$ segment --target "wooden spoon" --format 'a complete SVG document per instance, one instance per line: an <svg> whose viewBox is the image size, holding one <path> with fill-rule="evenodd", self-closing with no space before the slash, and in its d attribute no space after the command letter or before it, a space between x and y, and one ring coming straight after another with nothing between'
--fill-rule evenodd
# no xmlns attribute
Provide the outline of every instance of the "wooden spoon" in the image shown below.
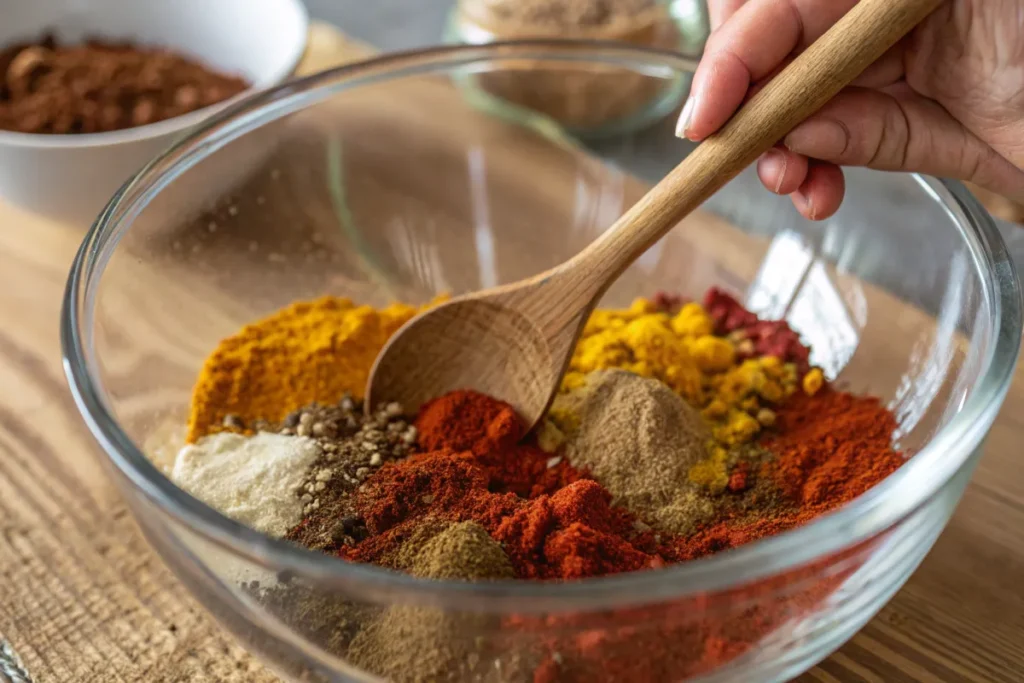
<svg viewBox="0 0 1024 683"><path fill-rule="evenodd" d="M941 0L862 0L750 100L734 116L718 133L705 141L593 243L566 263L526 280L457 297L412 319L392 337L375 362L365 395L368 409L383 401L397 401L411 412L430 399L456 389L473 389L510 403L530 428L544 415L557 389L583 325L600 297L628 266L676 224L807 117L815 112L937 7Z"/></svg>

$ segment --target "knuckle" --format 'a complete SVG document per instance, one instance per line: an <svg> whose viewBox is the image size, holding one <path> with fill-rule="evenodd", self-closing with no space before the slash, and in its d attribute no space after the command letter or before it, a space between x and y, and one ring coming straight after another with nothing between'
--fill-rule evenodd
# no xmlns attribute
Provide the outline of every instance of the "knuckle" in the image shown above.
<svg viewBox="0 0 1024 683"><path fill-rule="evenodd" d="M911 143L907 116L904 108L893 98L886 107L879 121L878 130L872 137L872 144L868 145L868 153L864 165L883 170L892 170L904 168L906 164Z"/></svg>
<svg viewBox="0 0 1024 683"><path fill-rule="evenodd" d="M837 150L837 161L840 163L849 163L851 156L856 152L855 143L855 138L848 124L843 119L839 118L834 121L841 132L841 145Z"/></svg>

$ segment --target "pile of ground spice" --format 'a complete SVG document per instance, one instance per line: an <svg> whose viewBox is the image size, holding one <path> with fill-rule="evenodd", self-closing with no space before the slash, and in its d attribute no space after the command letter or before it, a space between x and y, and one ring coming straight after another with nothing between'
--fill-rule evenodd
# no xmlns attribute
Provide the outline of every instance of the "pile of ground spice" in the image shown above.
<svg viewBox="0 0 1024 683"><path fill-rule="evenodd" d="M398 304L379 310L366 306L357 306L347 298L323 297L312 301L296 303L250 324L222 341L206 361L193 391L186 441L191 443L208 434L226 430L247 430L259 422L277 423L294 411L313 403L332 404L347 395L362 396L373 361L387 339L417 312L415 307Z"/></svg>
<svg viewBox="0 0 1024 683"><path fill-rule="evenodd" d="M588 320L572 356L562 387L564 392L581 385L589 373L605 369L620 369L661 381L700 411L711 425L712 435L724 448L750 442L770 422L771 406L784 400L798 390L802 375L791 351L778 345L755 357L750 350L754 342L740 338L747 328L720 326L714 317L726 305L717 298L713 301L719 308L709 309L692 302L670 310L654 301L639 299L626 309L597 309ZM564 432L556 410L549 415L549 421ZM781 350L786 356L771 355Z"/></svg>
<svg viewBox="0 0 1024 683"><path fill-rule="evenodd" d="M407 567L408 572L417 576L442 580L464 580L471 581L515 578L514 570L507 556L499 544L493 540L482 526L471 521L448 524L417 549L417 553Z"/></svg>
<svg viewBox="0 0 1024 683"><path fill-rule="evenodd" d="M809 362L809 353L786 323L760 321L730 296L713 289L701 304L664 297L636 303L628 309L595 311L583 333L549 426L558 431L554 452L541 449L508 404L471 391L456 391L424 404L411 425L398 406L384 406L367 422L357 401L343 394L337 404L313 404L287 415L280 405L346 385L350 371L361 383L388 326L414 309L397 306L384 326L381 312L330 299L296 306L251 326L227 342L208 361L195 396L203 405L195 434L226 431L247 435L271 427L283 438L310 438L321 451L298 490L307 514L287 537L350 561L370 563L428 578L455 580L533 579L568 580L655 568L712 554L799 526L856 498L901 466L904 457L891 446L896 419L877 399L837 392ZM608 681L624 679L651 681L706 672L750 649L768 633L815 606L841 583L846 574L817 579L818 567L807 567L808 582L795 593L776 595L776 583L745 587L728 600L748 595L756 604L742 621L732 616L718 624L708 598L689 598L684 603L615 612L607 629L589 623L584 634L572 617L516 618L500 627L567 635L542 637L546 657L532 648L502 651L474 635L498 629L490 614L449 614L421 607L366 609L331 603L339 624L332 628L323 614L311 614L309 627L362 668L395 681L485 679L485 672L516 670L526 680ZM266 599L286 611L310 609L301 598L290 605L275 591L298 590L291 584L261 589ZM636 642L646 643L642 665L622 664L637 657ZM362 351L362 359L340 356L346 344ZM275 396L245 394L254 386L267 387Z"/></svg>
<svg viewBox="0 0 1024 683"><path fill-rule="evenodd" d="M182 115L223 101L244 91L249 85L244 79L218 72L182 55L163 49L140 46L129 42L115 42L93 39L77 45L62 45L49 34L34 43L21 43L0 49L0 129L25 133L64 134L105 132L140 126Z"/></svg>
<svg viewBox="0 0 1024 683"><path fill-rule="evenodd" d="M905 462L904 456L892 447L892 435L896 427L895 417L875 397L854 395L827 387L812 396L797 394L779 408L777 430L762 437L762 446L774 456L762 465L759 472L749 474L771 484L767 491L761 488L763 499L743 509L723 510L720 520L687 537L674 538L659 549L662 555L671 562L686 561L735 547L803 525L853 500L894 472Z"/></svg>
<svg viewBox="0 0 1024 683"><path fill-rule="evenodd" d="M611 494L560 458L547 455L529 441L521 442L525 430L510 405L480 394L459 390L424 405L417 420L420 447L428 451L384 467L364 483L356 495L356 507L370 536L340 554L350 560L377 563L394 554L396 548L415 536L419 527L438 521L475 521L503 546L520 578L577 578L658 565L660 560L631 543L633 539L649 546L650 528L637 530L633 514L610 506Z"/></svg>
<svg viewBox="0 0 1024 683"><path fill-rule="evenodd" d="M296 580L286 579L268 587L252 581L244 587L271 613L333 654L350 659L353 664L395 683L425 683L438 681L485 680L487 675L499 671L512 674L516 680L528 680L536 663L527 664L516 653L500 652L478 637L497 629L497 617L477 614L454 614L437 609L405 606L381 608L363 602L328 596ZM480 581L513 578L514 571L502 548L478 525L472 522L431 524L423 542L402 548L406 559L401 568L414 576L442 580Z"/></svg>
<svg viewBox="0 0 1024 683"><path fill-rule="evenodd" d="M486 644L478 643L478 636L494 631L499 626L495 615L446 612L440 609L408 606L395 606L386 609L367 623L352 641L348 654L353 663L388 680L403 683L474 680L482 673L494 672L494 654L487 651ZM411 575L431 579L477 581L514 578L514 571L501 546L478 524L467 522L447 524L417 549L406 569Z"/></svg>
<svg viewBox="0 0 1024 683"><path fill-rule="evenodd" d="M199 443L185 446L177 455L171 475L172 480L180 487L238 522L274 537L283 536L308 513L299 497L305 474L312 463L321 458L321 450L312 439L261 432L249 438L229 433L220 433L203 439Z"/></svg>
<svg viewBox="0 0 1024 683"><path fill-rule="evenodd" d="M577 427L566 437L565 454L574 467L585 469L611 493L613 504L628 509L656 529L674 534L688 534L714 514L716 508L704 489L690 480L689 471L705 459L712 439L710 430L699 413L663 383L620 370L592 372L581 387L557 397L551 411L562 414L562 422L573 422Z"/></svg>
<svg viewBox="0 0 1024 683"><path fill-rule="evenodd" d="M410 451L417 438L417 429L404 420L401 406L394 403L383 405L367 417L364 413L362 403L346 395L336 405L313 404L288 415L278 428L282 435L297 434L311 439L320 445L320 456L308 467L298 492L305 516L300 523L289 530L285 538L312 549L332 552L344 545L352 545L366 533L355 513L352 495L361 484L384 464L404 458Z"/></svg>

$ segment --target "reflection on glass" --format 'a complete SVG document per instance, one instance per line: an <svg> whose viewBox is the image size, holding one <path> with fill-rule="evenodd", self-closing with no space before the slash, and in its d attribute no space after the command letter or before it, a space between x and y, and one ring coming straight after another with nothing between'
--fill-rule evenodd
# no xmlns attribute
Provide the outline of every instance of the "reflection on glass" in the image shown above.
<svg viewBox="0 0 1024 683"><path fill-rule="evenodd" d="M786 319L811 347L811 363L822 368L828 377L835 378L852 357L859 340L858 328L825 265L804 238L795 231L785 231L775 235L756 277L748 289L746 304L765 319Z"/></svg>

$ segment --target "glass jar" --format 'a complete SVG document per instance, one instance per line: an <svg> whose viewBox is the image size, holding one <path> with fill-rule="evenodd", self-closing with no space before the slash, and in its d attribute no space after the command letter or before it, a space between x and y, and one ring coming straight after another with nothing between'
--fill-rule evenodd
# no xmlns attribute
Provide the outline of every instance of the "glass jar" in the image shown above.
<svg viewBox="0 0 1024 683"><path fill-rule="evenodd" d="M541 38L621 42L698 57L708 34L706 3L701 0L458 0L451 14L445 38L447 42L479 45L500 41ZM519 69L505 70L500 74L479 74L463 81L478 103L495 113L518 118L534 115L547 117L576 137L597 138L639 130L675 108L689 89L689 79L669 80L648 78L619 66L590 65L585 71L577 64L556 65L524 62Z"/></svg>

